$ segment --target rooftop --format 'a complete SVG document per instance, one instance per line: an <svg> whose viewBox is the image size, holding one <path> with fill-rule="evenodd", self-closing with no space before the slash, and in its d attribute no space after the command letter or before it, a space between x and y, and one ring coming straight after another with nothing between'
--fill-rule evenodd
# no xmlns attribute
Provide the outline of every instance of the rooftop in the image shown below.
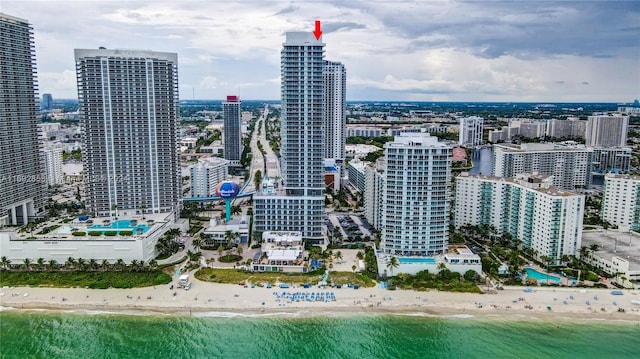
<svg viewBox="0 0 640 359"><path fill-rule="evenodd" d="M582 238L582 246L589 247L594 244L598 245L599 249L594 255L610 260L614 256L622 258L628 261L630 265L630 270L640 270L640 235L633 232L624 232L609 230L607 231L583 231Z"/></svg>

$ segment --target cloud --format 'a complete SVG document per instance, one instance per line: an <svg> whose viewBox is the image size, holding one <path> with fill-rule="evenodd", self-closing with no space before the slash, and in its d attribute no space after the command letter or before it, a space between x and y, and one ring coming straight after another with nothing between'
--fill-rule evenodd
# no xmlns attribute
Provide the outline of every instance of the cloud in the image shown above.
<svg viewBox="0 0 640 359"><path fill-rule="evenodd" d="M348 99L500 100L511 101L625 101L640 97L638 55L640 51L640 9L634 1L545 1L539 2L505 1L417 1L387 2L363 0L310 2L288 2L251 0L216 2L182 0L74 2L62 11L60 1L0 0L4 13L28 19L34 28L41 93L50 92L57 98L76 97L73 48L136 48L179 53L180 90L188 98L223 98L227 92L242 88L242 98L279 99L280 52L286 31L313 31L314 20L322 20L327 59L344 63L347 69Z"/></svg>

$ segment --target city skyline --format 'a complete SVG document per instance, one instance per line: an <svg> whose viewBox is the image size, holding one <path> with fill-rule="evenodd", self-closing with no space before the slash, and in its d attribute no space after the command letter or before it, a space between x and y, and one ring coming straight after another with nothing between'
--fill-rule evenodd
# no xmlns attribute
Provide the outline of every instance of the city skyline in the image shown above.
<svg viewBox="0 0 640 359"><path fill-rule="evenodd" d="M290 3L277 1L261 2L249 1L217 3L191 1L189 6L164 1L115 3L102 1L82 2L52 1L44 2L2 0L2 13L28 19L34 28L40 90L57 98L75 98L75 76L72 48L145 48L178 53L181 59L181 99L223 99L227 93L236 93L246 99L277 100L279 96L279 48L282 34L287 31L313 31L314 19L322 20L323 37L337 45L327 50L327 58L338 58L349 70L347 100L439 101L590 102L626 102L640 97L638 57L640 46L638 42L640 11L631 1L601 2L544 2L535 4L506 2L350 2ZM65 6L73 10L60 12Z"/></svg>

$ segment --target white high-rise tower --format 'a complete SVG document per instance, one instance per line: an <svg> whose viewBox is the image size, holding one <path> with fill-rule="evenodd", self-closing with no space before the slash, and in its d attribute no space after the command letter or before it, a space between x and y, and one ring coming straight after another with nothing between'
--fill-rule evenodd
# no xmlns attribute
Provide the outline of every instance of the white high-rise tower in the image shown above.
<svg viewBox="0 0 640 359"><path fill-rule="evenodd" d="M324 124L325 144L325 158L334 159L341 165L345 157L346 131L346 71L344 65L339 62L326 61L324 70L325 88L325 112L326 120Z"/></svg>
<svg viewBox="0 0 640 359"><path fill-rule="evenodd" d="M86 182L87 204L90 213L103 216L117 214L125 216L143 212L156 213L174 212L177 208L182 193L177 141L178 97L177 54L137 50L111 50L102 49L75 49L77 75L80 122L83 133L83 159Z"/></svg>
<svg viewBox="0 0 640 359"><path fill-rule="evenodd" d="M317 40L312 32L287 32L281 55L281 85L282 97L280 166L282 179L282 184L275 193L259 193L254 196L255 230L259 232L266 231L301 231L304 238L316 243L324 242L323 226L324 186L323 170L324 140L323 126L325 118L324 59L324 44L321 37Z"/></svg>

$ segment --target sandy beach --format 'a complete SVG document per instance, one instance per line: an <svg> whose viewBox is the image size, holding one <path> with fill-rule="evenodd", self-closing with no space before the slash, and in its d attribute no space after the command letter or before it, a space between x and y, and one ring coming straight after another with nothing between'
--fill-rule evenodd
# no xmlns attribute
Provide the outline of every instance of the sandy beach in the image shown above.
<svg viewBox="0 0 640 359"><path fill-rule="evenodd" d="M3 310L101 311L129 314L217 315L245 314L249 315L288 314L299 316L330 315L359 315L365 313L421 315L430 316L455 316L509 318L588 319L604 319L640 322L640 306L631 302L640 300L640 295L634 291L624 291L622 295L612 295L611 290L571 288L533 288L533 292L526 292L524 287L508 287L494 294L478 294L431 291L423 292L404 290L391 291L379 288L304 288L300 287L278 288L245 287L238 285L210 283L194 280L190 290L178 289L175 283L160 286L129 289L38 288L24 287L0 287L0 305ZM308 301L312 293L317 297L319 292L325 293L325 301ZM328 300L326 292L333 293L335 300ZM295 292L303 300L290 299ZM624 308L625 312L619 312L617 308Z"/></svg>

